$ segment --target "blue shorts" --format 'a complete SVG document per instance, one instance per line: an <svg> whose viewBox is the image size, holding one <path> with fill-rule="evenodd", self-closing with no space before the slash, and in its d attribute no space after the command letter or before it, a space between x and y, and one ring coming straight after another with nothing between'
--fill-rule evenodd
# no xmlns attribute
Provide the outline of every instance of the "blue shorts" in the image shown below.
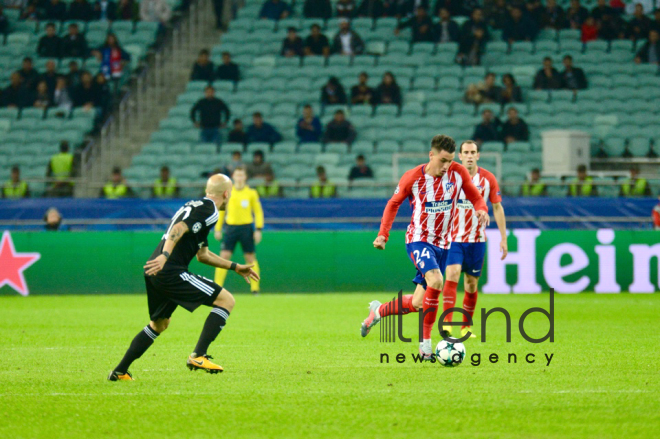
<svg viewBox="0 0 660 439"><path fill-rule="evenodd" d="M449 266L458 264L462 267L461 271L475 277L480 277L482 271L486 249L486 242L469 243L452 242L448 254L446 265Z"/></svg>
<svg viewBox="0 0 660 439"><path fill-rule="evenodd" d="M414 242L406 245L407 254L411 259L417 270L417 274L413 280L413 283L422 285L425 289L427 285L424 276L430 270L435 269L439 269L444 277L447 256L449 250L443 249L424 242Z"/></svg>

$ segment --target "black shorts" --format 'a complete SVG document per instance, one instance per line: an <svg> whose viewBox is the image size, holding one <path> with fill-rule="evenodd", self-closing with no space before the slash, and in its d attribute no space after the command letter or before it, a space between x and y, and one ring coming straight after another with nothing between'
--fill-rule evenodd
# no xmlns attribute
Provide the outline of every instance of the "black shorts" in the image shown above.
<svg viewBox="0 0 660 439"><path fill-rule="evenodd" d="M191 312L202 305L211 306L223 288L207 278L185 271L168 270L167 272L160 271L156 276L145 276L145 281L148 299L149 313L152 321L169 318L179 305Z"/></svg>
<svg viewBox="0 0 660 439"><path fill-rule="evenodd" d="M221 247L222 250L227 250L233 252L237 243L240 243L243 253L255 253L254 230L254 224L247 224L245 225L224 225L224 234Z"/></svg>

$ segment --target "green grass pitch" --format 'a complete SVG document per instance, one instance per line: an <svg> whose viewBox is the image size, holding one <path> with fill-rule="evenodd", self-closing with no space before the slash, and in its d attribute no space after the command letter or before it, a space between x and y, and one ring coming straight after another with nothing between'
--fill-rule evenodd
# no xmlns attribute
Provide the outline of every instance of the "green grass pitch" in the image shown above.
<svg viewBox="0 0 660 439"><path fill-rule="evenodd" d="M413 362L410 355L417 352L417 343L380 343L378 327L364 340L358 331L371 299L387 300L393 295L375 294L237 295L237 306L210 352L226 371L218 375L187 371L185 363L208 313L205 308L190 314L181 308L175 312L170 328L132 368L136 382L107 383L106 374L120 359L132 338L148 322L145 296L114 296L0 297L0 438L173 438L194 437L249 438L255 437L317 438L452 436L482 438L660 438L660 338L658 334L660 295L556 295L555 343L530 344L518 333L518 318L530 307L548 308L548 295L481 295L476 309L504 306L512 316L512 343L505 343L504 318L495 316L488 322L488 342L467 341L467 361L455 369ZM525 326L534 337L545 333L549 323L539 314L531 314ZM404 336L415 335L417 316L405 316ZM472 367L469 356L481 353L481 365ZM390 364L380 364L380 353L390 354ZM517 364L507 363L508 353L517 353ZM528 352L536 355L534 365L524 361ZM395 355L405 353L405 364L396 363ZM495 365L487 360L493 352L500 357ZM549 367L544 359L545 353L554 355Z"/></svg>

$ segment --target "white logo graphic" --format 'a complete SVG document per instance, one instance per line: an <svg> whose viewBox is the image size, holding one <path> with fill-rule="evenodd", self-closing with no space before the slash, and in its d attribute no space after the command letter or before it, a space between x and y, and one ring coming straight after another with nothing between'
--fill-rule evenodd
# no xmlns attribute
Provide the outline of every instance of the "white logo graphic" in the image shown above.
<svg viewBox="0 0 660 439"><path fill-rule="evenodd" d="M399 186L397 184L396 190L395 188L394 194L398 194L400 190Z"/></svg>
<svg viewBox="0 0 660 439"><path fill-rule="evenodd" d="M200 231L202 226L200 222L198 222L194 224L192 228L193 233L196 233Z"/></svg>

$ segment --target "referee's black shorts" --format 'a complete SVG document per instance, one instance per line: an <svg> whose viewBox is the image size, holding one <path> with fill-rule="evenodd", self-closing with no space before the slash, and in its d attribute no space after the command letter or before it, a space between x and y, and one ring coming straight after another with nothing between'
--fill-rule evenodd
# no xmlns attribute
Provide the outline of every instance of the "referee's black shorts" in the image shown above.
<svg viewBox="0 0 660 439"><path fill-rule="evenodd" d="M145 281L148 300L149 313L152 321L170 318L177 306L181 306L191 312L202 305L211 306L223 288L209 279L186 271L174 270L160 271L156 276L145 276Z"/></svg>
<svg viewBox="0 0 660 439"><path fill-rule="evenodd" d="M237 243L240 243L243 253L255 253L254 230L254 224L238 225L229 225L225 224L223 232L223 238L221 246L221 250L227 250L233 252Z"/></svg>

